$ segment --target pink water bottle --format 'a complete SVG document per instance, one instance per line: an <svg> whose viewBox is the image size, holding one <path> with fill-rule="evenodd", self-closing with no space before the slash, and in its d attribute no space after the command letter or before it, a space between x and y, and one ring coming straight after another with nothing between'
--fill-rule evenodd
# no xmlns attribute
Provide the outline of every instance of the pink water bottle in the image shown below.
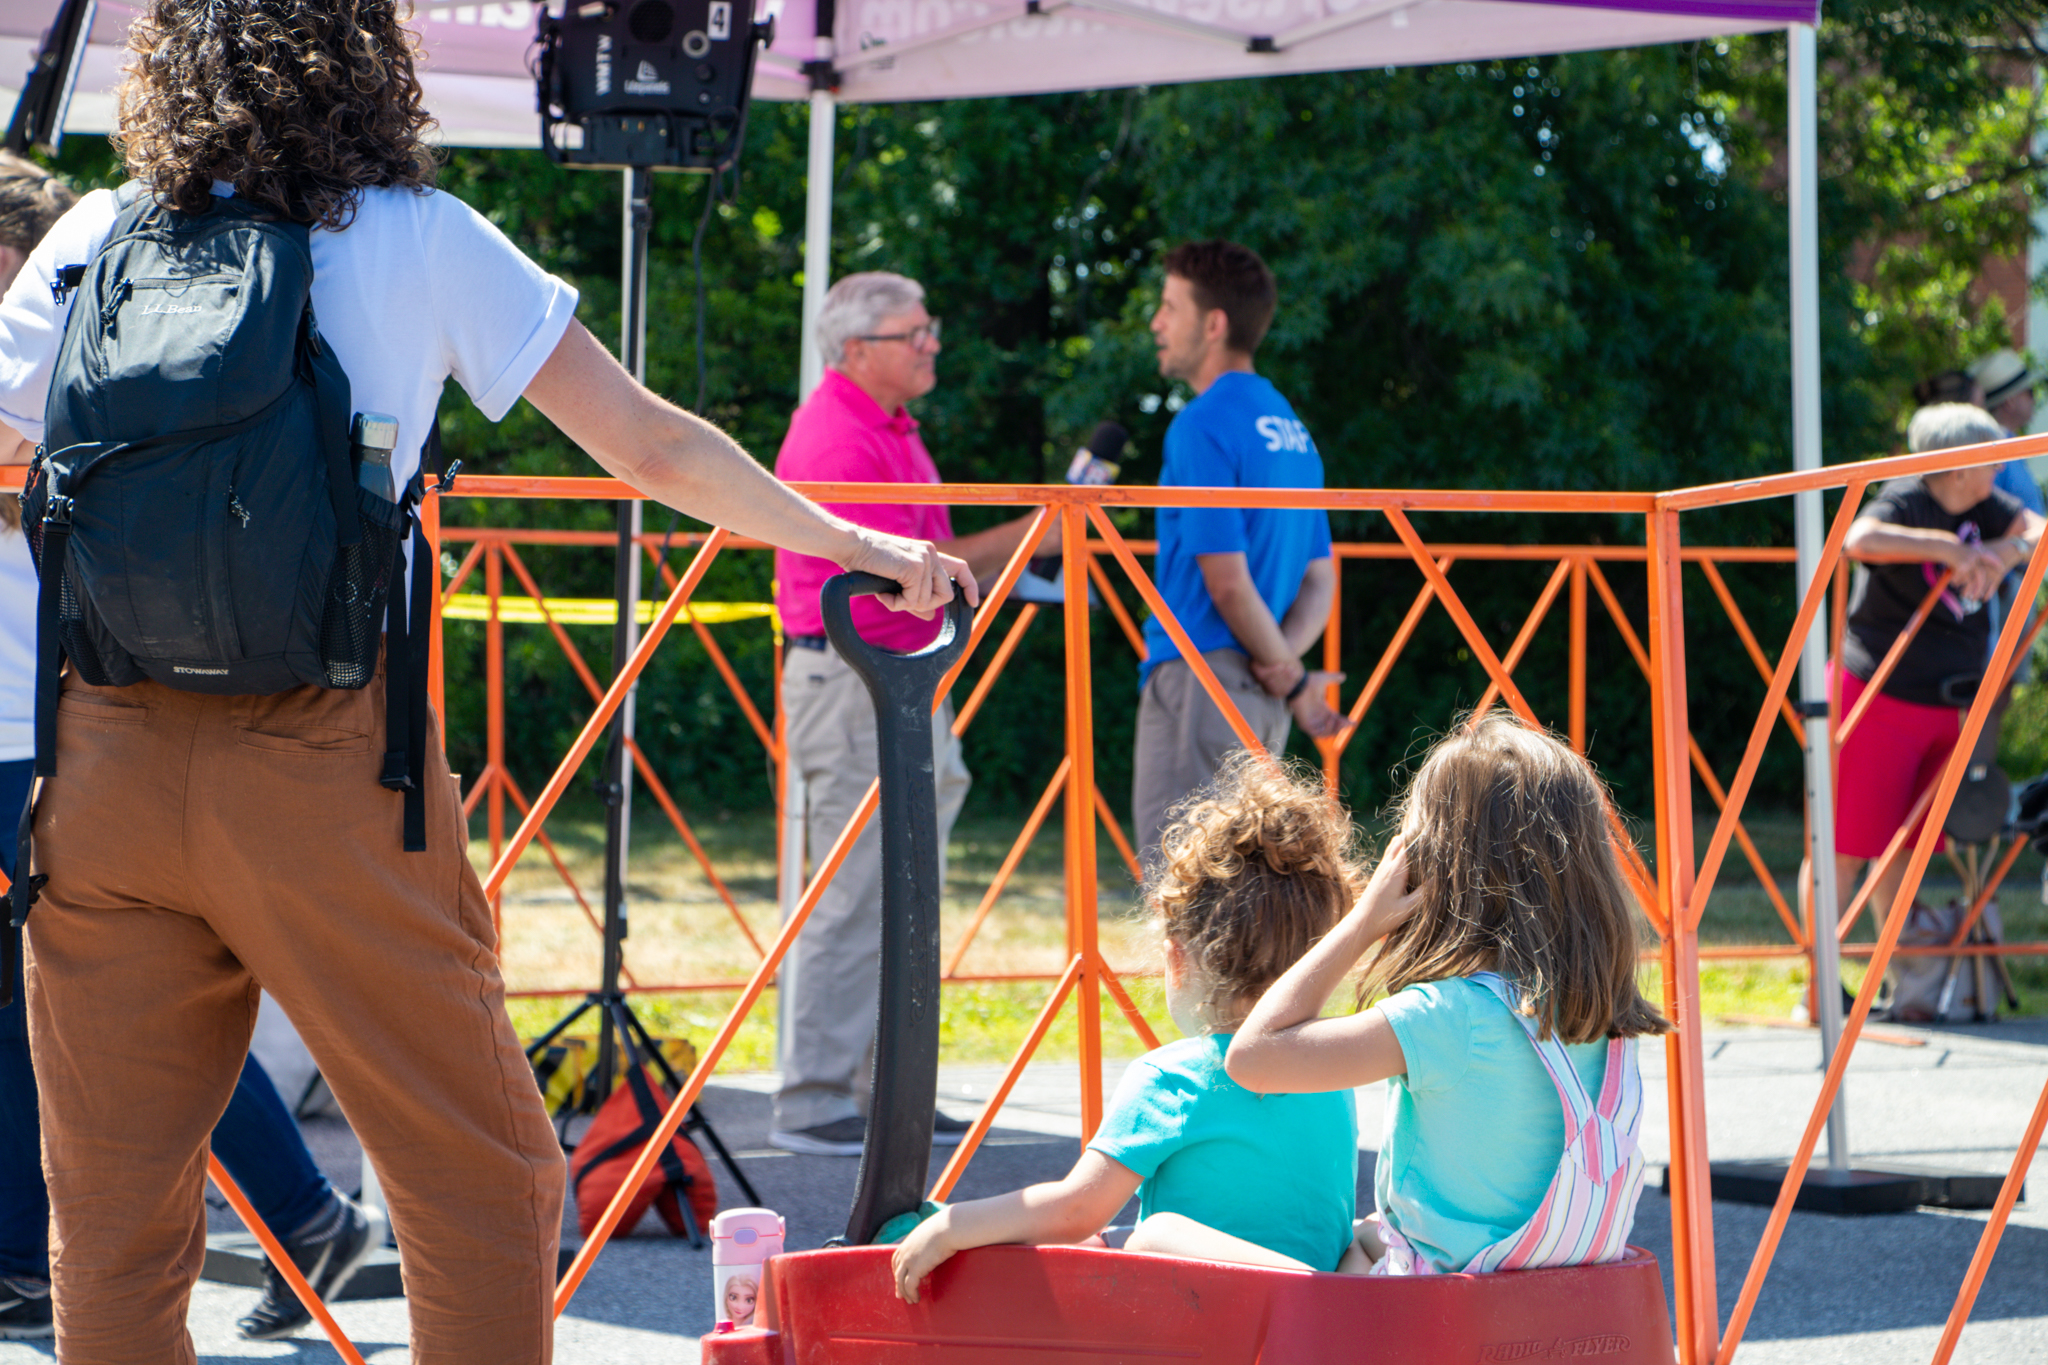
<svg viewBox="0 0 2048 1365"><path fill-rule="evenodd" d="M759 1207L721 1210L711 1222L715 1330L728 1331L756 1325L758 1306L763 1287L765 1261L784 1250L785 1223L780 1215Z"/></svg>

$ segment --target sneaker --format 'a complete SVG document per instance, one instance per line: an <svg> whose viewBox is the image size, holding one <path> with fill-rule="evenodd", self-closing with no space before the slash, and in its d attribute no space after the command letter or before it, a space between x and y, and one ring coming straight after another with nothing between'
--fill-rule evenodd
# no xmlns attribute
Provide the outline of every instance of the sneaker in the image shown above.
<svg viewBox="0 0 2048 1365"><path fill-rule="evenodd" d="M942 1112L935 1112L932 1139L934 1146L957 1147L974 1126L972 1122L952 1117Z"/></svg>
<svg viewBox="0 0 2048 1365"><path fill-rule="evenodd" d="M860 1156L863 1150L866 1131L866 1120L858 1115L799 1130L771 1129L767 1139L770 1146L798 1154L830 1156Z"/></svg>
<svg viewBox="0 0 2048 1365"><path fill-rule="evenodd" d="M0 1340L23 1340L51 1338L54 1334L53 1308L49 1284L45 1281L0 1277Z"/></svg>
<svg viewBox="0 0 2048 1365"><path fill-rule="evenodd" d="M385 1238L386 1220L382 1212L366 1209L345 1198L337 1198L337 1209L325 1224L284 1244L293 1262L324 1302L333 1302ZM246 1340L265 1341L288 1337L311 1322L311 1315L278 1270L266 1262L266 1289L257 1306L237 1323L239 1334Z"/></svg>

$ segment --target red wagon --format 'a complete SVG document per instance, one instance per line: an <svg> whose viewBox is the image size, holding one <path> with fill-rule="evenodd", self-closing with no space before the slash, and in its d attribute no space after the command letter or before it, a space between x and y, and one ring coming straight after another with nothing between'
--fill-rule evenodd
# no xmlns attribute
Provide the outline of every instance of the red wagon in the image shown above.
<svg viewBox="0 0 2048 1365"><path fill-rule="evenodd" d="M784 1254L768 1262L761 1326L702 1338L702 1365L1023 1365L1113 1365L1117 1362L1220 1361L1262 1365L1420 1365L1589 1359L1621 1365L1671 1365L1675 1352L1656 1258L1636 1247L1624 1261L1603 1266L1398 1278L1286 1271L1082 1247L999 1246L961 1252L937 1269L916 1306L895 1297L886 1246Z"/></svg>
<svg viewBox="0 0 2048 1365"><path fill-rule="evenodd" d="M887 1219L916 1207L926 1186L938 1049L937 848L929 717L937 682L967 637L964 607L957 602L938 641L912 656L867 646L850 627L848 597L894 586L861 574L829 581L821 597L828 634L874 693L878 714L884 854L882 984L868 1140L844 1246L772 1257L766 1264L759 1325L702 1337L702 1365L1022 1365L1115 1365L1119 1362L1213 1361L1260 1365L1417 1365L1593 1359L1624 1365L1673 1365L1674 1341L1656 1259L1638 1247L1612 1265L1414 1277L1367 1277L1280 1270L1087 1247L990 1246L957 1254L936 1270L914 1306L897 1299L890 1269L892 1247L866 1245Z"/></svg>

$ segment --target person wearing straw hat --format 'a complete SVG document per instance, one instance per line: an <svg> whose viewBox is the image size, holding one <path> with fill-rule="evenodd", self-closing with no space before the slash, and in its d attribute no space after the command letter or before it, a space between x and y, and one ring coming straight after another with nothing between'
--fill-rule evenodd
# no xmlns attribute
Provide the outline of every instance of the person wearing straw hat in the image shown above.
<svg viewBox="0 0 2048 1365"><path fill-rule="evenodd" d="M1866 864L1881 856L1927 787L1938 779L1959 737L1961 717L1984 677L1990 642L1990 619L1984 608L2006 574L2025 565L2047 521L1994 487L1995 466L1985 464L1889 481L1859 511L1845 541L1845 553L1858 561L1840 656L1830 664L1830 686L1840 718L1854 711L1893 646L1944 569L1953 571L1950 582L1841 747L1837 768L1835 842L1839 909L1846 909ZM1909 450L1922 453L1997 441L2003 433L1990 414L1969 404L1945 403L1919 409L1909 426ZM1894 862L1873 891L1873 908L1888 914L1906 866L1903 858Z"/></svg>
<svg viewBox="0 0 2048 1365"><path fill-rule="evenodd" d="M2011 348L2001 348L1973 363L1965 372L1978 391L1977 397L1952 401L1970 401L1989 412L2008 438L2029 433L2036 407L2035 390L2041 380L2022 356ZM1996 485L2036 513L2048 514L2048 500L2044 500L2041 487L2024 461L2013 460L1999 464Z"/></svg>
<svg viewBox="0 0 2048 1365"><path fill-rule="evenodd" d="M498 939L431 711L412 787L425 803L424 848L403 848L403 795L382 785L386 689L301 686L256 697L187 691L150 681L98 686L75 669L64 678L54 737L61 758L32 808L37 899L26 930L28 1019L48 1162L57 1356L68 1365L154 1365L195 1359L186 1319L202 1256L206 1141L231 1095L252 1035L260 985L289 1013L375 1165L400 1242L414 1365L548 1365L565 1180L563 1153L507 1010ZM317 348L346 374L354 407L398 418L390 478L410 485L447 381L454 378L493 422L524 398L607 471L645 495L731 531L892 580L885 604L927 616L977 589L969 566L926 542L850 524L784 486L721 430L641 387L574 317L577 296L465 203L433 189L437 160L400 0L149 0L136 6L117 132L138 213L295 223L313 272L307 296L286 301L317 324ZM125 209L114 191L94 191L54 224L0 304L0 453L43 439L54 377L63 372L58 351L75 316L80 331L167 307L155 296L95 314L55 285L70 267L94 263ZM164 371L155 378L199 401L215 381ZM196 506L205 484L188 472L175 487Z"/></svg>
<svg viewBox="0 0 2048 1365"><path fill-rule="evenodd" d="M1966 371L1982 392L1981 406L1998 422L2008 436L2026 434L2033 418L2035 407L2034 390L2042 378L2032 373L2028 361L2012 348L2000 348L1972 363Z"/></svg>

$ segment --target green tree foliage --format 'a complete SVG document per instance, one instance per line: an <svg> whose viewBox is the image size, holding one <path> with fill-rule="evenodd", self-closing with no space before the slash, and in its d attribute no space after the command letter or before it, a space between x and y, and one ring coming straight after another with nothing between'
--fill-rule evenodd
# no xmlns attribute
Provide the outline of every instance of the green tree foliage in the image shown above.
<svg viewBox="0 0 2048 1365"><path fill-rule="evenodd" d="M1189 395L1158 380L1145 323L1158 294L1157 256L1178 240L1220 233L1254 245L1279 275L1282 307L1260 360L1315 433L1333 486L1653 490L1779 470L1790 464L1782 36L1463 65L1025 98L842 109L837 146L833 270L895 269L922 279L947 326L939 389L916 409L943 474L956 482L1052 479L1098 418L1119 417L1134 433L1125 479L1155 479L1164 429ZM2048 13L2033 0L1830 4L1821 37L1821 198L1825 449L1836 463L1897 448L1913 380L2006 342L2010 318L1975 285L1985 258L2023 252L2042 164L2028 152L2037 112L2028 36ZM701 179L659 177L650 291L649 384L682 404L697 402L691 243L701 220L707 301L706 412L771 461L795 399L807 110L759 104L731 195L708 204ZM610 343L619 333L620 195L617 175L559 172L531 153L458 151L442 180L583 293L583 322ZM770 791L759 751L698 644L678 638L642 690L642 734L691 810L758 807ZM1439 611L1427 619L1344 761L1347 794L1366 809L1383 801L1405 756L1485 686L1463 643ZM1038 623L967 743L981 801L1014 808L1035 798L1055 763L1062 697L1057 623ZM1698 577L1687 578L1693 729L1727 772L1751 724L1762 687ZM531 791L587 712L583 690L543 631L509 630L513 768ZM1647 808L1647 688L1596 604L1590 650L1592 748L1633 809ZM474 472L595 472L526 406L493 428L452 389L443 411L451 448ZM1642 542L1639 518L1421 514L1417 526L1433 542ZM1099 775L1120 805L1136 699L1134 659L1100 612L1094 624ZM1342 611L1355 689L1420 584L1395 562L1348 568ZM1512 639L1543 583L1535 568L1465 561L1452 579L1498 649ZM451 739L462 767L481 766L480 627L450 629ZM1688 517L1690 543L1788 545L1789 508L1767 505ZM1767 648L1782 639L1792 611L1790 572L1774 567L1727 571ZM536 548L526 556L551 594L605 596L612 572L603 551ZM1518 674L1539 711L1563 723L1566 631L1556 612ZM449 520L609 527L609 508L456 501ZM767 556L734 554L713 571L701 597L761 601L770 591ZM768 632L738 625L718 634L757 700L770 696ZM1608 576L1639 631L1645 622L1642 573L1621 563ZM1763 775L1766 792L1796 801L1793 751L1780 745ZM1382 517L1340 516L1340 539L1392 542ZM962 531L996 519L995 509L958 509ZM605 632L577 633L601 672ZM74 169L108 173L80 151Z"/></svg>

